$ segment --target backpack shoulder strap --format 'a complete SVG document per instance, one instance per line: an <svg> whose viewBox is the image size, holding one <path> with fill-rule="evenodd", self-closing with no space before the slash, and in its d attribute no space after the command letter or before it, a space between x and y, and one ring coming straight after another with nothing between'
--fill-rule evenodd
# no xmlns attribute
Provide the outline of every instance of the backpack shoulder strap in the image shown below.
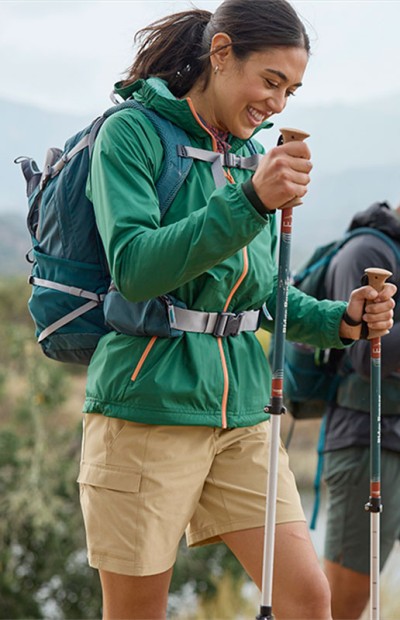
<svg viewBox="0 0 400 620"><path fill-rule="evenodd" d="M246 144L251 155L259 155L254 143L251 139L249 140L248 140Z"/></svg>
<svg viewBox="0 0 400 620"><path fill-rule="evenodd" d="M397 260L400 264L400 247L387 235L381 231L370 227L360 227L348 232L341 239L329 243L317 249L304 267L298 272L293 275L293 282L295 286L299 286L307 276L319 269L327 266L335 254L351 239L357 236L368 234L381 238L392 250Z"/></svg>
<svg viewBox="0 0 400 620"><path fill-rule="evenodd" d="M293 274L292 278L294 286L301 288L302 283L308 276L321 269L323 272L327 267L327 266L334 255L344 243L343 238L342 240L330 242L322 246L317 247L306 263L300 270Z"/></svg>
<svg viewBox="0 0 400 620"><path fill-rule="evenodd" d="M367 234L371 234L381 239L390 247L394 254L397 262L400 263L400 246L393 241L393 239L386 234L379 230L371 227L361 227L353 230L347 233L343 239L339 247L342 247L347 241L356 236Z"/></svg>
<svg viewBox="0 0 400 620"><path fill-rule="evenodd" d="M140 103L132 98L120 104L112 107L105 111L92 128L89 140L89 149L93 146L95 139L102 124L111 115L124 109L131 108L139 110L152 122L161 140L164 152L165 158L162 170L160 176L156 182L156 187L159 198L161 218L163 217L173 201L186 178L192 165L193 160L180 157L178 153L177 146L184 145L190 145L189 139L185 131L164 117L158 114L154 111L146 108Z"/></svg>

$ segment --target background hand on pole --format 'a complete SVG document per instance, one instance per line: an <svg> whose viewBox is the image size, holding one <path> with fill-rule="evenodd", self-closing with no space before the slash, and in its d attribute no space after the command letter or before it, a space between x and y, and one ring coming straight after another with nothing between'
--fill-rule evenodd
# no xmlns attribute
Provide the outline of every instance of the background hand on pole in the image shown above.
<svg viewBox="0 0 400 620"><path fill-rule="evenodd" d="M386 279L392 275L389 271L377 268L368 268L365 273L368 284L352 291L347 309L347 314L357 324L354 326L350 326L342 322L340 329L340 337L357 340L361 337L362 321L367 323L369 332L368 339L378 336L384 336L393 327L393 311L395 304L393 298L398 288L392 283L385 282Z"/></svg>

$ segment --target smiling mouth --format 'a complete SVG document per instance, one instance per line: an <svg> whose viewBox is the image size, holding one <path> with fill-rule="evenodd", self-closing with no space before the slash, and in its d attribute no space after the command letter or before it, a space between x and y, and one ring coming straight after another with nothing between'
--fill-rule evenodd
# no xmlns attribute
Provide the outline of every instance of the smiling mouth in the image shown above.
<svg viewBox="0 0 400 620"><path fill-rule="evenodd" d="M247 110L250 116L254 123L259 124L260 124L270 116L273 114L271 113L267 113L267 114L257 111L254 107L250 106L248 106Z"/></svg>

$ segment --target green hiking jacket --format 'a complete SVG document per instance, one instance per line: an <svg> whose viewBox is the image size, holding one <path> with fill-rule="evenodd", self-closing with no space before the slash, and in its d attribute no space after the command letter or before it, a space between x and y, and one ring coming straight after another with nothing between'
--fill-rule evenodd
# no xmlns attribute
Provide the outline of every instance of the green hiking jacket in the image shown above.
<svg viewBox="0 0 400 620"><path fill-rule="evenodd" d="M162 145L151 122L138 110L124 110L105 120L95 144L86 194L93 201L98 226L104 245L112 277L119 291L130 301L143 301L168 292L194 310L239 312L259 308L265 303L273 318L278 283L275 253L277 242L275 215L261 216L244 194L242 184L253 173L238 169L227 171L230 178L225 187L216 190L209 162L195 161L185 182L160 225L160 217L155 183L162 166ZM185 333L179 338L133 337L112 331L100 340L89 367L84 411L100 413L142 423L233 427L253 425L268 418L263 408L269 403L271 371L261 346L254 332L244 332L232 337L218 338L207 334ZM338 335L338 328L346 303L316 300L291 287L288 300L287 337L325 348L344 346ZM130 90L145 106L155 110L185 130L193 146L216 151L215 141L194 112L188 100L176 100L161 79L138 80ZM244 140L230 136L231 152L247 156L249 152ZM265 320L263 327L273 332L274 322Z"/></svg>

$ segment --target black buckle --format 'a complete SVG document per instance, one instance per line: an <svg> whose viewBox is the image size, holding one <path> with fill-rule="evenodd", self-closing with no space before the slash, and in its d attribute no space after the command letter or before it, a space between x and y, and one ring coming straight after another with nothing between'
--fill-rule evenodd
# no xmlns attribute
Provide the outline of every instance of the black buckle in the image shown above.
<svg viewBox="0 0 400 620"><path fill-rule="evenodd" d="M240 328L244 317L244 313L235 314L228 312L223 312L218 315L216 323L214 329L213 334L215 337L219 337L236 336L240 332Z"/></svg>
<svg viewBox="0 0 400 620"><path fill-rule="evenodd" d="M191 157L189 156L188 155L186 146L181 144L178 144L176 147L178 157L187 158Z"/></svg>

